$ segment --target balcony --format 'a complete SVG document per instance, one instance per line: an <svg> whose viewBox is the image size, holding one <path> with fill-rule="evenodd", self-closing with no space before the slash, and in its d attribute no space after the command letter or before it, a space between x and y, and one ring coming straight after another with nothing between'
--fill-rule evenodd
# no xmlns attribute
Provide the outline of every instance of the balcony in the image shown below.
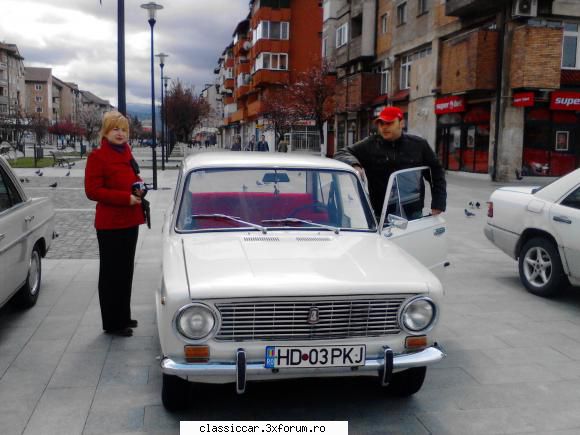
<svg viewBox="0 0 580 435"><path fill-rule="evenodd" d="M337 82L336 91L336 104L337 112L355 112L370 107L375 99L380 93L380 74L364 72L344 77Z"/></svg>
<svg viewBox="0 0 580 435"><path fill-rule="evenodd" d="M559 28L531 27L526 26L515 29L512 44L512 55L510 71L510 84L512 88L545 89L556 89L560 87L561 79L561 61L563 30Z"/></svg>
<svg viewBox="0 0 580 435"><path fill-rule="evenodd" d="M241 108L229 116L228 119L230 123L238 122L246 118L246 110L245 108Z"/></svg>
<svg viewBox="0 0 580 435"><path fill-rule="evenodd" d="M234 79L232 78L230 79L225 79L224 83L224 87L225 89L229 89L233 90L234 88Z"/></svg>
<svg viewBox="0 0 580 435"><path fill-rule="evenodd" d="M251 89L249 85L244 85L237 87L234 93L235 95L236 100L242 99L243 98L248 94Z"/></svg>
<svg viewBox="0 0 580 435"><path fill-rule="evenodd" d="M262 69L255 72L253 76L252 81L254 87L261 87L271 85L284 85L289 83L290 77L290 73L287 71L282 71L270 70Z"/></svg>
<svg viewBox="0 0 580 435"><path fill-rule="evenodd" d="M497 81L498 41L498 33L494 31L479 30L444 41L441 48L441 94L459 93L476 90L495 90Z"/></svg>
<svg viewBox="0 0 580 435"><path fill-rule="evenodd" d="M234 56L237 57L244 55L251 49L251 41L245 38L241 38L234 46L233 51Z"/></svg>
<svg viewBox="0 0 580 435"><path fill-rule="evenodd" d="M468 17L479 16L495 12L501 7L505 0L447 0L445 7L445 12L447 16L464 17Z"/></svg>
<svg viewBox="0 0 580 435"><path fill-rule="evenodd" d="M236 68L236 75L241 74L249 74L251 71L251 66L249 62L245 62L243 63L239 63Z"/></svg>
<svg viewBox="0 0 580 435"><path fill-rule="evenodd" d="M247 116L250 118L254 118L258 116L262 111L262 101L258 100L248 104L247 109Z"/></svg>
<svg viewBox="0 0 580 435"><path fill-rule="evenodd" d="M265 7L261 7L256 10L251 19L251 28L255 29L260 21L290 21L292 16L290 8L279 8Z"/></svg>
<svg viewBox="0 0 580 435"><path fill-rule="evenodd" d="M288 53L290 49L290 41L288 40L259 39L251 49L251 57L253 58L257 57L260 53L264 52L283 53Z"/></svg>
<svg viewBox="0 0 580 435"><path fill-rule="evenodd" d="M7 68L7 63L5 62L1 62L0 60L0 70L6 70Z"/></svg>

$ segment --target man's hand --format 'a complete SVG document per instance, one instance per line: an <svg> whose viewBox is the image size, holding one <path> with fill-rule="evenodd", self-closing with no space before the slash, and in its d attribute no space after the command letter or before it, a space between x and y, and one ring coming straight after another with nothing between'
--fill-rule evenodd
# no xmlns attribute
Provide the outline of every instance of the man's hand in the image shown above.
<svg viewBox="0 0 580 435"><path fill-rule="evenodd" d="M432 215L435 216L436 216L442 213L444 211L437 209L432 209L431 212Z"/></svg>
<svg viewBox="0 0 580 435"><path fill-rule="evenodd" d="M361 178L363 182L366 180L366 177L364 169L359 165L355 164L356 165L352 165L352 166L357 172Z"/></svg>
<svg viewBox="0 0 580 435"><path fill-rule="evenodd" d="M141 198L133 194L131 194L130 199L130 204L131 206L141 204L142 201Z"/></svg>

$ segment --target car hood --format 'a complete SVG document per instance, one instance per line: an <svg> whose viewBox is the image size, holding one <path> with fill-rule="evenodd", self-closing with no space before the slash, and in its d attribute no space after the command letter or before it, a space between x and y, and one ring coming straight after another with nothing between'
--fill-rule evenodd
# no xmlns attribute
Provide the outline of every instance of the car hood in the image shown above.
<svg viewBox="0 0 580 435"><path fill-rule="evenodd" d="M352 294L357 291L363 294L406 293L426 292L435 287L440 288L440 284L431 272L395 245L376 234L344 232L340 234L294 232L290 233L261 235L256 233L199 235L181 237L191 299L275 296L325 295Z"/></svg>

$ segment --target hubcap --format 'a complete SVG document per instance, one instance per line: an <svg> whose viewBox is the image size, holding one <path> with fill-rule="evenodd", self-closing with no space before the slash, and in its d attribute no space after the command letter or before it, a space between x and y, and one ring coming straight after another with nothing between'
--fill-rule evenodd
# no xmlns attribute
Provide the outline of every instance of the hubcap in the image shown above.
<svg viewBox="0 0 580 435"><path fill-rule="evenodd" d="M548 252L544 249L540 247L533 247L526 252L523 263L524 274L526 279L532 286L540 288L544 286L549 282L552 272L552 261Z"/></svg>
<svg viewBox="0 0 580 435"><path fill-rule="evenodd" d="M28 281L31 296L37 293L39 287L40 273L40 258L37 250L33 250L30 260L29 268Z"/></svg>

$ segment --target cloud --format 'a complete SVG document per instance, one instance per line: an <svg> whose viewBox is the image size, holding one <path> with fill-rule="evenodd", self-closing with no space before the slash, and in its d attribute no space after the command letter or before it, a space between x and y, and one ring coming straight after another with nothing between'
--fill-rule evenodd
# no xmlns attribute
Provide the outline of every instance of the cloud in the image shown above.
<svg viewBox="0 0 580 435"><path fill-rule="evenodd" d="M53 74L63 80L77 83L80 87L116 104L117 88L117 0L102 0L102 7L97 0L52 0L48 3L40 0L2 0L2 13L0 17L0 27L3 31L4 42L16 44L24 58L25 66L53 67ZM214 80L213 70L222 51L231 41L231 35L238 22L248 16L248 0L158 0L165 8L159 11L154 29L155 53L164 52L169 54L165 69L165 74L201 90L204 84ZM125 0L125 50L127 97L128 102L150 102L150 31L146 11L138 7L147 1ZM155 59L156 91L159 95L160 80L158 59Z"/></svg>

